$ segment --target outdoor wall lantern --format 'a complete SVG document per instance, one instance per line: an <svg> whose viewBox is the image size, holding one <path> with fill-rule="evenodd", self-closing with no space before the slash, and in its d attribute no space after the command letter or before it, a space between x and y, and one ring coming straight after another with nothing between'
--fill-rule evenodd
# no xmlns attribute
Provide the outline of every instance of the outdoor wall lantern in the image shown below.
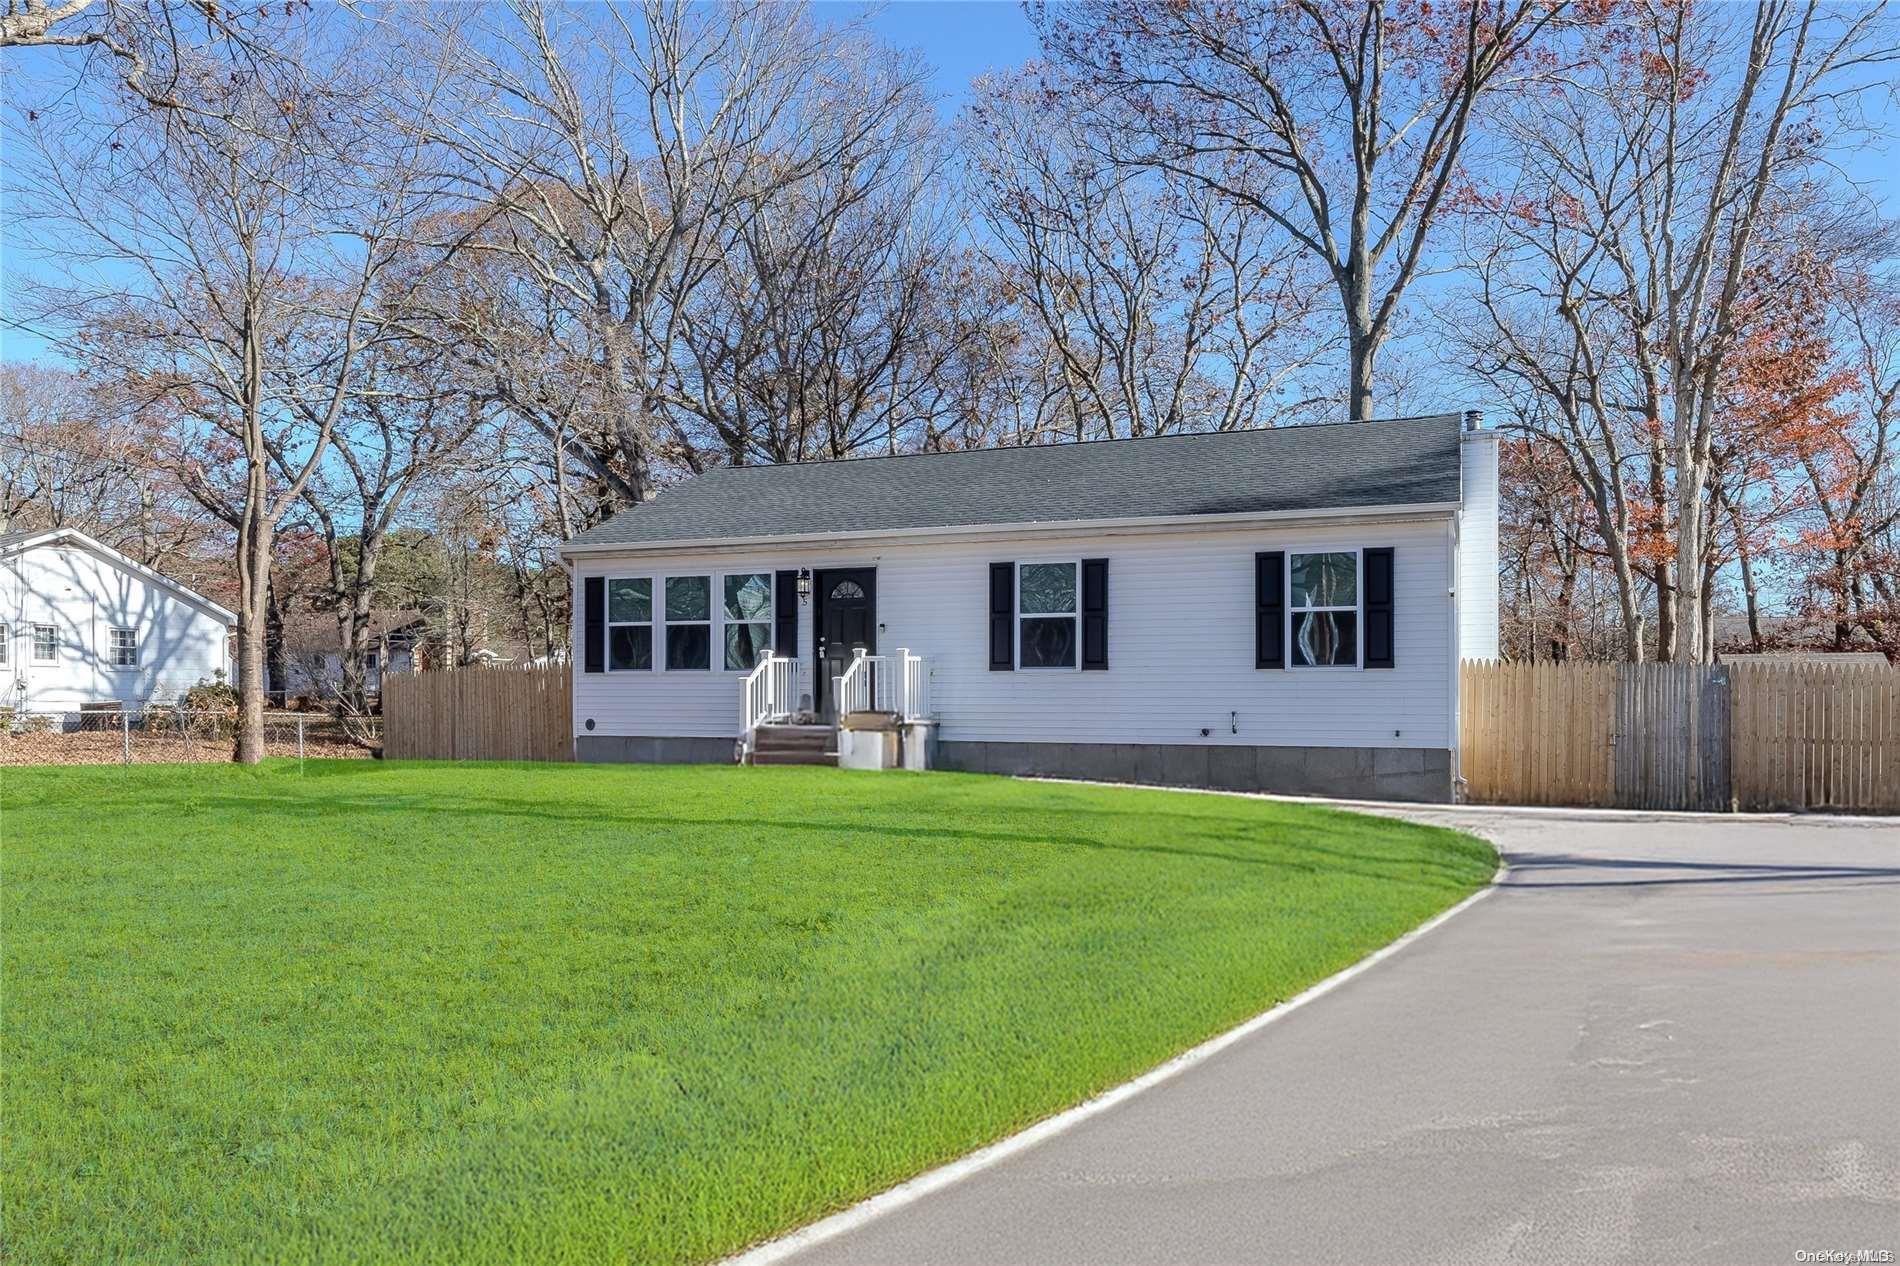
<svg viewBox="0 0 1900 1266"><path fill-rule="evenodd" d="M813 579L811 568L800 568L797 574L796 583L796 592L801 603L807 602L811 596Z"/></svg>

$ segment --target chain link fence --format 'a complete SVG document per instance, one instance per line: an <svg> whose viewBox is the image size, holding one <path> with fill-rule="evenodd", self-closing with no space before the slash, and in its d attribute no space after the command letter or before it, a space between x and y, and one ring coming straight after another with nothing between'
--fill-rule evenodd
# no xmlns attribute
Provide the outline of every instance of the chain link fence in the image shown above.
<svg viewBox="0 0 1900 1266"><path fill-rule="evenodd" d="M86 710L74 712L24 712L0 709L0 766L111 764L204 763L229 761L233 755L237 719L233 713L189 711L165 705L139 710ZM380 746L380 717L353 721L348 730L334 717L320 713L266 713L264 727L266 756L359 759L373 756L372 748L352 739L352 731L372 745Z"/></svg>

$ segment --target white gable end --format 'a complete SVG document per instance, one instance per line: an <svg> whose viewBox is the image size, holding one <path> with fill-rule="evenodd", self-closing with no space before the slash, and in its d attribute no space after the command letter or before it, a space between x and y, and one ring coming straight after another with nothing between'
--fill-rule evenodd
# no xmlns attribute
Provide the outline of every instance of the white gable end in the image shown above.
<svg viewBox="0 0 1900 1266"><path fill-rule="evenodd" d="M232 615L227 610L80 533L62 531L11 540L0 554L0 624L4 624L4 662L0 664L0 705L36 712L72 711L83 705L116 702L130 708L176 697L195 685L228 671L227 637Z"/></svg>

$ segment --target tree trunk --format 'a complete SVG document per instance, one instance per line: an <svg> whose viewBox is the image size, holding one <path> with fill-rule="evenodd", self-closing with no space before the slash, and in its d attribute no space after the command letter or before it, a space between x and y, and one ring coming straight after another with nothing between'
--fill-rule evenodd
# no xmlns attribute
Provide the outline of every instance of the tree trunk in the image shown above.
<svg viewBox="0 0 1900 1266"><path fill-rule="evenodd" d="M266 623L269 600L269 579L273 531L260 506L261 498L252 498L247 506L244 521L239 531L238 558L241 585L238 631L238 671L239 709L233 761L253 766L264 756L265 668Z"/></svg>
<svg viewBox="0 0 1900 1266"><path fill-rule="evenodd" d="M1380 347L1381 333L1373 329L1368 297L1363 280L1349 279L1341 282L1340 288L1346 311L1349 360L1349 385L1347 421L1363 421L1372 418L1375 359Z"/></svg>
<svg viewBox="0 0 1900 1266"><path fill-rule="evenodd" d="M1706 662L1708 650L1703 641L1701 613L1703 602L1704 547L1701 512L1704 474L1691 443L1685 440L1677 445L1677 544L1674 570L1678 585L1674 602L1676 637L1673 658L1685 663Z"/></svg>
<svg viewBox="0 0 1900 1266"><path fill-rule="evenodd" d="M1655 659L1659 662L1676 662L1679 637L1678 618L1679 613L1676 603L1676 589L1669 562L1658 562L1651 568L1650 575L1657 594L1658 637Z"/></svg>
<svg viewBox="0 0 1900 1266"><path fill-rule="evenodd" d="M284 609L275 589L274 581L267 579L266 587L265 634L265 678L270 706L285 707L288 685L287 660L284 629Z"/></svg>
<svg viewBox="0 0 1900 1266"><path fill-rule="evenodd" d="M1739 509L1734 509L1734 525L1751 650L1758 652L1763 649L1763 638L1760 624L1758 584L1754 572L1752 554L1740 515Z"/></svg>

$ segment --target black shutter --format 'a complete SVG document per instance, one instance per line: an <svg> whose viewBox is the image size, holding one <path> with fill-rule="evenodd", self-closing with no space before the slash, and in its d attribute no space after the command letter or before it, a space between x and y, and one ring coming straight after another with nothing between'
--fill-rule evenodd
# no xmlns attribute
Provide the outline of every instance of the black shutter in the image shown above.
<svg viewBox="0 0 1900 1266"><path fill-rule="evenodd" d="M1108 559L1084 559L1081 564L1081 667L1085 670L1105 670L1108 666L1107 622L1108 618Z"/></svg>
<svg viewBox="0 0 1900 1266"><path fill-rule="evenodd" d="M1368 669L1390 669L1394 667L1394 549L1389 547L1363 549L1364 584L1363 621L1365 653L1364 666Z"/></svg>
<svg viewBox="0 0 1900 1266"><path fill-rule="evenodd" d="M797 632L798 610L797 586L798 574L795 570L780 570L775 573L775 620L773 652L780 657L793 658L797 656Z"/></svg>
<svg viewBox="0 0 1900 1266"><path fill-rule="evenodd" d="M584 601L584 672L599 673L605 671L605 612L604 579L600 577L588 577L583 581Z"/></svg>
<svg viewBox="0 0 1900 1266"><path fill-rule="evenodd" d="M1015 563L1003 562L990 565L989 640L989 666L992 671L1008 671L1014 669L1014 613Z"/></svg>
<svg viewBox="0 0 1900 1266"><path fill-rule="evenodd" d="M1280 669L1285 667L1284 551L1258 552L1255 558L1256 611L1256 669Z"/></svg>

